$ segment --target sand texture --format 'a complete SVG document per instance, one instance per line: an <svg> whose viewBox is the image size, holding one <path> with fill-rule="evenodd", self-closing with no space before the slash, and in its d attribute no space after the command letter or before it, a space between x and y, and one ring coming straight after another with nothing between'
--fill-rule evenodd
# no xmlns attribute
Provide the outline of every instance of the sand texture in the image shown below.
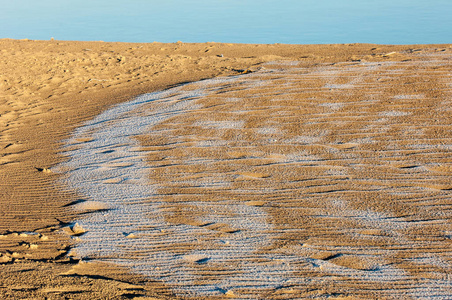
<svg viewBox="0 0 452 300"><path fill-rule="evenodd" d="M352 299L447 299L452 293L452 210L452 155L452 47L448 45L389 46L361 44L341 45L257 45L161 43L142 44L54 41L0 40L0 299L38 298L65 299L292 299L315 298Z"/></svg>

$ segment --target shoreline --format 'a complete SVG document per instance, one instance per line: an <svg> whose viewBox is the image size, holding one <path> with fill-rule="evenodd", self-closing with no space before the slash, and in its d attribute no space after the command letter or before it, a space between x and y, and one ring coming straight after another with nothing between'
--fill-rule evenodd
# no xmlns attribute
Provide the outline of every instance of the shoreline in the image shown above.
<svg viewBox="0 0 452 300"><path fill-rule="evenodd" d="M101 275L110 278L131 278L137 282L144 279L108 267L87 264L80 267L65 256L71 247L71 240L60 231L78 217L69 204L78 201L78 195L71 191L67 191L57 183L59 174L44 172L65 159L60 153L61 141L69 136L74 129L113 105L129 100L140 94L166 89L179 84L220 76L237 75L249 69L253 71L265 62L280 60L295 60L307 67L322 63L329 63L361 61L402 61L409 58L408 52L439 49L450 52L452 45L396 45L392 46L365 44L339 45L292 45L226 44L216 43L188 44L184 43L162 44L50 41L28 41L1 39L0 50L3 56L0 68L0 91L3 96L0 105L2 127L0 145L0 172L2 207L0 218L0 246L2 275L0 285L9 286L12 279L23 280L18 270L29 269L30 279L48 274L37 289L0 289L0 296L15 293L20 296L32 292L36 295L47 295L44 290L68 285L69 279L77 279L57 276L62 273L81 274L85 272L93 283L92 294L106 281L95 277ZM157 288L151 284L146 291L152 295L154 288L165 297L172 296L170 291L162 292L166 287L157 284ZM114 287L108 292L115 293ZM29 236L22 236L27 231Z"/></svg>

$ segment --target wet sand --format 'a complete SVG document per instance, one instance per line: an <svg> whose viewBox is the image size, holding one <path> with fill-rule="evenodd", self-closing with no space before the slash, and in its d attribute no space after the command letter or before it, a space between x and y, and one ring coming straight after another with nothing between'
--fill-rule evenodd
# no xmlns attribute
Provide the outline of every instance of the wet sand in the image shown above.
<svg viewBox="0 0 452 300"><path fill-rule="evenodd" d="M318 297L423 297L419 294L402 294L417 284L421 293L434 280L438 296L448 292L450 268L450 152L451 47L446 45L387 46L375 45L235 45L211 43L201 44L127 44L123 43L1 40L1 145L0 170L1 194L0 243L1 259L0 295L4 298L45 297L101 298L151 296L159 298L184 297L156 274L133 274L119 266L91 261L79 261L80 257L67 255L83 236L72 223L86 219L104 207L79 209L86 196L62 184L64 175L53 170L63 160L62 143L76 128L112 106L140 94L161 90L183 83L212 77L237 75L256 82L244 89L237 85L222 87L224 93L195 100L199 107L170 118L140 137L139 142L149 152L146 159L155 170L151 179L158 185L156 198L168 212L165 217L170 224L207 227L212 236L234 234L238 229L204 220L211 212L207 207L219 202L226 206L239 202L251 208L247 212L264 211L266 222L272 225L272 242L261 244L257 258L260 265L273 264L269 257L296 255L304 259L291 272L310 281L269 287L261 296L267 298ZM196 261L205 259L206 253L191 253L196 247L189 244L172 243L169 251L185 256L203 276L195 285L202 285L209 281L209 264L196 265ZM243 289L223 289L220 285L216 297L239 297ZM388 272L389 280L383 280L372 272L380 269ZM195 207L197 202L206 204L204 208ZM198 164L196 159L210 162Z"/></svg>

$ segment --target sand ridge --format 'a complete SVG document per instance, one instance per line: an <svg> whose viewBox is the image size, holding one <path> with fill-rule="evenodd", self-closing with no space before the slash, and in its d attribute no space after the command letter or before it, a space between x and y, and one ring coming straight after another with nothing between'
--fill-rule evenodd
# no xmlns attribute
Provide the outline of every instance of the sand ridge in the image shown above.
<svg viewBox="0 0 452 300"><path fill-rule="evenodd" d="M192 81L219 75L235 74L260 67L263 62L285 59L299 63L286 63L286 67L308 67L320 64L338 64L336 72L343 72L340 62L355 63L369 61L418 61L421 66L423 57L413 55L423 53L450 53L449 45L424 46L337 45L311 46L279 45L231 45L211 43L203 44L131 44L95 42L29 41L1 40L2 62L0 75L1 99L1 184L2 208L0 222L2 265L2 292L5 297L23 297L27 295L84 295L113 295L119 297L126 294L149 295L157 291L166 297L173 293L160 284L155 290L152 284L117 269L105 268L92 264L82 272L76 266L70 277L66 274L72 265L60 264L70 262L66 255L73 242L63 232L78 215L72 204L83 204L75 192L58 187L59 175L51 171L53 166L63 158L58 153L61 141L77 126L113 104L124 101L135 95L164 88L185 81ZM198 129L239 130L245 124L222 119L194 123ZM246 182L266 179L273 173L265 170L244 170L236 179ZM380 119L405 118L411 115L394 104L391 110L381 111ZM277 136L287 130L275 124L266 124L258 129L258 135ZM361 146L355 141L340 142L329 141L330 150L347 151ZM349 89L355 82L343 82L340 76L326 85L334 93ZM368 128L369 132L394 132L410 130L415 134L416 127L388 128L379 125ZM119 283L125 280L141 283L147 289L131 293ZM67 287L69 277L74 284L87 279L92 287L80 292ZM403 172L416 170L418 165L403 161L394 161L394 167ZM446 138L448 128L431 125L427 134ZM411 84L424 81L428 91L431 72L428 68L425 73L411 79ZM448 191L449 182L421 182L437 191ZM340 111L343 107L333 101L325 101L320 107L326 111ZM396 94L408 104L423 96L416 93ZM250 154L243 149L233 150L227 156L237 158L246 157ZM296 136L299 141L314 141L319 138L317 134ZM426 166L447 174L447 163ZM347 255L330 258L340 264L347 264ZM401 192L413 192L413 186L401 184ZM44 273L48 279L35 283L31 280ZM282 153L269 154L273 160L284 159ZM18 287L14 278L25 280L23 287ZM112 283L107 290L97 289L107 282ZM399 89L402 84L395 82L388 88ZM379 81L390 82L395 79L382 76ZM447 64L434 67L447 70ZM435 94L430 96L443 99L444 95ZM435 73L436 78L445 78L441 73ZM254 115L254 122L259 122L259 117ZM352 216L355 208L348 208ZM341 176L339 167L335 176ZM376 216L377 221L387 217ZM268 108L263 107L262 112L268 112ZM447 205L448 197L442 200ZM250 202L262 200L252 198ZM59 290L55 286L66 286Z"/></svg>

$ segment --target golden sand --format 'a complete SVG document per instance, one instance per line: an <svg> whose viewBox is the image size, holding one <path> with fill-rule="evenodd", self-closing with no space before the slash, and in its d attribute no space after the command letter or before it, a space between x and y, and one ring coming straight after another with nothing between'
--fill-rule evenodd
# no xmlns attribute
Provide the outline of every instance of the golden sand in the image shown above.
<svg viewBox="0 0 452 300"><path fill-rule="evenodd" d="M298 67L314 70L330 65L338 74L334 82L324 82L321 77L312 79L307 87L300 82L298 88L314 88L303 97L322 99L317 121L324 125L306 126L300 133L299 118L314 111L311 106L300 107L289 98L275 106L270 96L257 103L249 102L247 107L237 103L220 103L228 109L219 114L213 107L219 103L217 98L202 99L207 122L223 122L230 119L232 112L249 109L242 117L247 120L241 133L242 142L214 152L192 147L161 148L177 137L198 135L208 139L219 135L227 141L232 133L225 129L199 126L199 115L186 114L158 126L171 131L175 136L148 135L140 138L142 146L159 151L149 155L150 165L159 165L164 156L180 162L188 156L202 155L219 162L215 165L157 169L156 179L162 187L159 192L174 211L173 223L194 223L186 214L182 198L200 194L196 186L187 189L186 180L196 181L202 172L211 174L221 170L232 182L233 188L222 191L230 198L242 197L250 207L266 207L276 228L294 228L300 230L296 236L288 232L270 250L282 252L299 251L317 262L359 270L371 269L378 263L345 253L331 251L332 236L341 247L355 245L358 241L343 233L358 230L350 219L343 218L342 228L333 228L335 216L318 219L318 215L327 214L328 196L348 190L356 201L345 207L337 201L334 209L346 211L350 215L369 208L380 214L413 222L428 222L433 213L451 210L450 158L446 151L411 151L407 145L418 137L440 146L450 143L450 92L450 81L452 45L385 46L361 44L339 45L260 45L160 43L144 44L54 41L0 40L0 206L0 298L109 298L154 297L160 299L177 297L164 283L132 273L117 266L79 261L67 255L77 237L84 230L70 223L84 217L72 207L81 200L76 193L60 185L59 176L50 169L63 160L60 150L61 142L78 126L115 104L126 101L137 95L207 78L250 73L263 67L270 69L280 67L262 64L274 61L296 61ZM373 286L352 278L336 280L332 271L325 276L325 284L298 289L289 286L267 293L266 298L317 297L331 296L373 298L399 296L404 287L403 281ZM380 96L384 99L405 96L400 103L382 102L372 108L379 118L368 120L367 135L359 136L363 130L351 116L362 108L351 105L344 112L342 104L371 98L363 88L349 95L340 92L356 75L353 63L395 62L394 72L371 73L363 82L370 86L384 81L385 89ZM431 240L442 259L449 262L447 269L427 263L415 264L409 259L422 257L407 244L388 264L399 264L415 278L431 278L450 271L450 214L441 222L408 234L410 239ZM298 138L311 155L331 163L307 166L302 164L289 167L283 162L293 149L258 144L260 135L279 139L282 132L285 139ZM382 226L371 229L362 227L360 245L380 246L388 232ZM263 198L255 193L243 198L239 191L245 187L257 191L270 188L276 190ZM406 174L423 165L433 173L430 180ZM421 189L428 189L433 202L424 207L417 200ZM399 153L381 159L368 154L385 148ZM269 125L263 113L276 115L283 111L287 117ZM371 190L381 187L394 192L381 201L382 194ZM400 122L389 126L379 119L401 118ZM267 95L278 94L280 84L268 87ZM428 64L435 54L443 58L443 64ZM247 168L220 163L231 159ZM402 62L411 64L400 73L395 71ZM95 203L88 207L84 210L95 210L105 204ZM325 126L328 122L338 122L333 131ZM323 129L325 141L314 140ZM242 98L247 91L235 91L229 91ZM245 143L260 145L250 152ZM342 173L344 164L357 166ZM402 206L396 193L405 193ZM377 143L362 142L371 135ZM406 95L421 95L431 102ZM407 181L388 178L388 174L401 179L408 177ZM367 189L358 195L356 191L367 185ZM239 298L226 291L224 297ZM345 176L356 180L344 183ZM320 90L325 84L329 84L329 90ZM398 140L395 144L387 144L387 140ZM311 276L301 270L299 276ZM304 178L298 178L297 172L304 173ZM409 118L400 112L410 111ZM333 169L337 170L325 177Z"/></svg>

